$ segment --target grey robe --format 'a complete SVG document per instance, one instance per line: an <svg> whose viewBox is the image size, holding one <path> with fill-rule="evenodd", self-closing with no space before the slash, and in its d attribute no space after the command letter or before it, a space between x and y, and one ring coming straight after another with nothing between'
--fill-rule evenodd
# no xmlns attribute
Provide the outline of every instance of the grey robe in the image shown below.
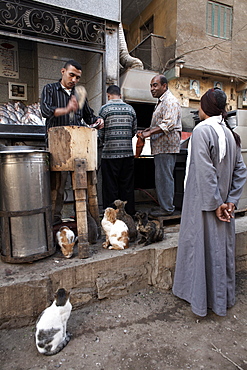
<svg viewBox="0 0 247 370"><path fill-rule="evenodd" d="M237 147L233 136L229 129L225 127L226 141L226 155L219 164L219 152L218 137L213 127L204 125L194 130L191 140L191 158L184 197L178 248L173 290L175 295L189 302L194 313L200 316L207 316L207 308L211 308L217 315L225 316L227 308L233 306L235 302L235 220L231 219L231 223L219 221L214 212L222 203L231 202L237 206L246 178L246 168L241 155L241 149Z"/></svg>

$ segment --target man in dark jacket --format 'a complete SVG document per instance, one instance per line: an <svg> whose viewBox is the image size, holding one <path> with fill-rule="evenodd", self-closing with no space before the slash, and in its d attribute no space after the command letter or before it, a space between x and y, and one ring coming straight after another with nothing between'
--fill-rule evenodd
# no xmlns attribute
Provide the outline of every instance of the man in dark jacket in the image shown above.
<svg viewBox="0 0 247 370"><path fill-rule="evenodd" d="M41 97L41 109L42 115L46 120L46 129L57 126L71 126L73 125L80 126L96 124L98 128L102 128L104 124L102 119L95 116L86 99L83 106L80 110L79 107L78 102L75 96L75 85L79 82L82 72L82 68L80 64L74 60L68 60L61 70L62 77L57 83L50 83L44 86ZM59 180L60 184L57 190L57 195L54 212L53 224L57 224L61 222L61 215L62 211L65 185L67 180L67 171L61 171L58 176L61 178Z"/></svg>

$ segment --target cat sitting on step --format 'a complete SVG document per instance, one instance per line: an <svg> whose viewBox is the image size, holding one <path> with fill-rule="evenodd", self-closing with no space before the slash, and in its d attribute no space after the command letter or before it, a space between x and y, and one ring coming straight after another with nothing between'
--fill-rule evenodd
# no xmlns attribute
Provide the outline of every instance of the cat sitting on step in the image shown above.
<svg viewBox="0 0 247 370"><path fill-rule="evenodd" d="M68 258L72 257L73 253L73 249L75 244L77 240L74 233L70 228L66 226L62 226L56 234L56 236L57 242L60 247L63 254L66 258Z"/></svg>
<svg viewBox="0 0 247 370"><path fill-rule="evenodd" d="M71 335L66 332L67 322L70 316L72 306L69 300L69 292L62 288L60 288L55 294L55 299L51 306L50 306L43 311L39 317L36 323L36 332L35 334L36 346L38 350L41 354L48 355L53 355L57 353L63 349L67 344L70 340Z"/></svg>
<svg viewBox="0 0 247 370"><path fill-rule="evenodd" d="M99 236L99 231L101 230L98 230L98 226L95 220L92 216L90 212L87 209L87 215L88 233L88 242L91 244L96 244Z"/></svg>
<svg viewBox="0 0 247 370"><path fill-rule="evenodd" d="M144 246L160 241L162 241L164 237L164 230L159 221L155 220L149 220L148 217L148 213L146 212L137 212L135 215L136 222L137 226L137 229L141 235L141 239L137 243L140 244L144 243Z"/></svg>
<svg viewBox="0 0 247 370"><path fill-rule="evenodd" d="M122 201L118 199L114 201L114 205L115 205L118 211L117 215L117 219L122 220L127 226L129 230L129 240L130 242L134 242L136 240L137 236L137 229L135 223L133 219L130 215L126 213L125 208L127 201Z"/></svg>
<svg viewBox="0 0 247 370"><path fill-rule="evenodd" d="M101 222L101 224L106 236L106 240L103 244L102 247L104 248L120 250L125 249L129 247L129 231L127 225L122 221L117 219L117 213L118 211L112 208L108 207L104 212L104 216Z"/></svg>

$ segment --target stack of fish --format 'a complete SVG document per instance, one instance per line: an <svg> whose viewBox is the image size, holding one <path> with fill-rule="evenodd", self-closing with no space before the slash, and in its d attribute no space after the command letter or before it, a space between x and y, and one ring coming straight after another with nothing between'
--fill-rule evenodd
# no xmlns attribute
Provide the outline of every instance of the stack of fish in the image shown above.
<svg viewBox="0 0 247 370"><path fill-rule="evenodd" d="M13 104L9 102L0 106L0 124L29 125L43 125L46 123L42 117L40 107L40 103L36 103L26 106L21 102L17 102Z"/></svg>

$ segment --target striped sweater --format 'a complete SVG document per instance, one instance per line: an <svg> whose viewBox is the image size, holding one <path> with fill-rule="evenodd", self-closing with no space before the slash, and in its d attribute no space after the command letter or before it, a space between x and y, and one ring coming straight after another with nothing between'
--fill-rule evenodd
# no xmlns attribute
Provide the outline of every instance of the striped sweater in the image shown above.
<svg viewBox="0 0 247 370"><path fill-rule="evenodd" d="M104 120L105 124L103 129L99 130L99 138L103 143L102 158L107 159L129 157L133 156L132 137L136 134L137 130L137 121L136 114L132 106L123 102L122 99L113 99L108 101L108 103L101 107L99 114Z"/></svg>

